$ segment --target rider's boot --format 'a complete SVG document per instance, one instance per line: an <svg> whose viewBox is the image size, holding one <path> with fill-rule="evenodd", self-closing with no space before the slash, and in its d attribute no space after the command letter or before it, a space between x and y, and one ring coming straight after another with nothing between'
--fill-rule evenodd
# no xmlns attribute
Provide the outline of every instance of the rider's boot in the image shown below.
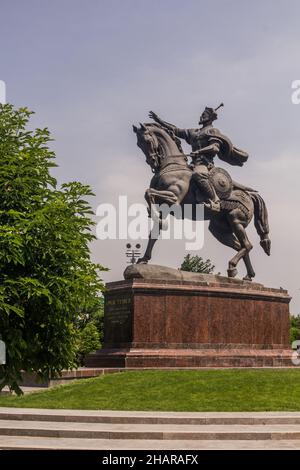
<svg viewBox="0 0 300 470"><path fill-rule="evenodd" d="M212 192L214 196L213 199L209 199L208 202L206 202L204 203L205 207L209 208L211 211L216 212L220 212L221 208L220 204L220 200L212 184L210 184L211 190L211 194Z"/></svg>
<svg viewBox="0 0 300 470"><path fill-rule="evenodd" d="M221 207L220 206L220 200L212 184L208 179L208 175L204 174L194 173L193 177L197 184L199 191L200 189L200 193L204 194L207 198L205 202L204 201L204 206L214 212L220 212Z"/></svg>

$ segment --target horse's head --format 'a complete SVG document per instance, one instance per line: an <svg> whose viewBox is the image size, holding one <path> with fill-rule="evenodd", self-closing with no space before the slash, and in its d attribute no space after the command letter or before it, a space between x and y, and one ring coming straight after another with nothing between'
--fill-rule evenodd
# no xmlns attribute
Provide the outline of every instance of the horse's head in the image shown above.
<svg viewBox="0 0 300 470"><path fill-rule="evenodd" d="M150 165L153 172L158 172L163 161L167 156L178 155L183 153L180 143L180 140L175 137L172 133L158 124L154 123L142 124L140 122L140 127L133 125L133 130L137 136L137 145L142 150L146 157L146 162Z"/></svg>
<svg viewBox="0 0 300 470"><path fill-rule="evenodd" d="M159 150L159 143L155 135L151 130L150 125L140 123L140 127L139 128L133 125L133 130L137 136L137 143L138 147L142 150L146 157L146 162L150 165L151 169L155 172L159 169L161 163L160 159Z"/></svg>

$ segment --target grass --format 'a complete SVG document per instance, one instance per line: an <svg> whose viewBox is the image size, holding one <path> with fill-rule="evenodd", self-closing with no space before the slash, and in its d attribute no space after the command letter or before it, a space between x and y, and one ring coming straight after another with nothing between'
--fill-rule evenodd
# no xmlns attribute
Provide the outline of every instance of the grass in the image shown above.
<svg viewBox="0 0 300 470"><path fill-rule="evenodd" d="M19 397L13 396L0 396L0 406L17 407L76 409L142 410L179 411L300 411L300 370L279 369L251 370L231 370L188 371L136 371L105 375L100 377L73 382L69 385L65 385Z"/></svg>

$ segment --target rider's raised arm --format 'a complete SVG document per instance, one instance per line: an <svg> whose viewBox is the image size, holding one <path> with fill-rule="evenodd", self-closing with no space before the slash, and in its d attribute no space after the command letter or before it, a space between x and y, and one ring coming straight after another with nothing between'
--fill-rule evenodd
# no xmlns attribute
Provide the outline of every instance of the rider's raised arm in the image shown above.
<svg viewBox="0 0 300 470"><path fill-rule="evenodd" d="M189 141L189 130L187 129L182 129L175 127L174 132L176 136L187 141L187 143L191 143Z"/></svg>
<svg viewBox="0 0 300 470"><path fill-rule="evenodd" d="M184 139L188 141L189 135L188 130L186 129L182 129L178 128L174 125L163 120L155 113L152 111L149 112L149 117L153 119L154 119L154 121L158 123L162 126L173 131L177 137Z"/></svg>

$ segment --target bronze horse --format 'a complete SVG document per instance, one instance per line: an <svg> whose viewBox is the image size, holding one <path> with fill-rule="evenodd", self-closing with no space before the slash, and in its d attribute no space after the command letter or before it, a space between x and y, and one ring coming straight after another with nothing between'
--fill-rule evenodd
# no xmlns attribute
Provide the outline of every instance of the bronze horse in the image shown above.
<svg viewBox="0 0 300 470"><path fill-rule="evenodd" d="M173 132L156 123L141 124L139 128L133 125L133 129L137 136L137 144L142 150L146 157L146 161L150 166L154 174L150 184L150 188L146 190L145 196L148 206L148 211L152 216L154 223L159 223L159 230L164 230L164 224L160 213L156 213L154 208L156 204L180 205L183 210L182 219L184 215L184 204L190 204L194 208L200 203L204 202L200 194L200 201L192 180L193 169L188 164L186 155L182 151L180 141ZM233 182L231 193L225 199L221 199L221 212L214 212L204 206L204 219L210 221L209 230L221 243L236 250L236 255L228 262L228 277L235 277L237 273L237 265L240 260L244 260L247 272L245 279L251 281L255 274L250 260L249 253L252 248L245 229L254 216L254 223L260 239L260 243L266 254L270 254L271 240L270 242L267 209L264 201L257 191ZM150 231L148 243L144 256L138 260L138 263L147 263L151 258L153 247L158 237L152 237Z"/></svg>

